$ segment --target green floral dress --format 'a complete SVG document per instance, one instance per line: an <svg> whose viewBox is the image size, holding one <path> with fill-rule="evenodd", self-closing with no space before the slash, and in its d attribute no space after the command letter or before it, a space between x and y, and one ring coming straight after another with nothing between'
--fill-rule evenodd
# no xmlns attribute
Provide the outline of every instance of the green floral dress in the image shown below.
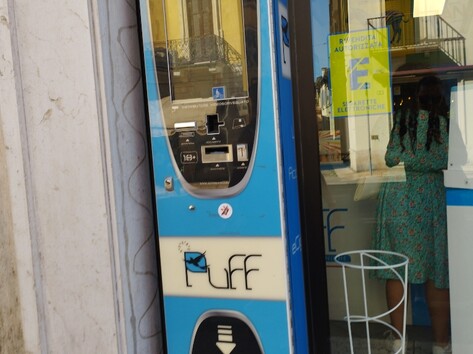
<svg viewBox="0 0 473 354"><path fill-rule="evenodd" d="M399 124L395 124L385 156L386 166L393 167L404 161L406 176L406 182L383 183L378 197L377 216L377 223L373 238L373 249L397 252L406 255L409 259L408 279L410 283L419 284L433 279L436 288L448 288L448 262L445 190L442 170L447 168L448 152L448 120L440 116L441 145L433 139L429 151L425 146L427 137L428 119L428 112L420 110L417 120L417 137L416 144L413 149L410 143L408 134L404 135L403 142L406 150L402 151L399 134ZM391 271L379 270L374 272L374 276L383 279L392 279L396 277ZM396 115L398 121L401 115Z"/></svg>

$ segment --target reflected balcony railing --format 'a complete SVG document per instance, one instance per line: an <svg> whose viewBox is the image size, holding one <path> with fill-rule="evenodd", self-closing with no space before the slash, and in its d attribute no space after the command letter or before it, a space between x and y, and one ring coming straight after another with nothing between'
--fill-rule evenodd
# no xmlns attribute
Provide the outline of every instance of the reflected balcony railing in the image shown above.
<svg viewBox="0 0 473 354"><path fill-rule="evenodd" d="M367 19L368 25L368 29L390 26L391 36L391 48L395 50L412 49L410 48L430 50L435 49L439 49L455 63L460 66L466 65L466 56L465 37L440 16L430 16L415 18L410 14L404 14L394 22L390 16L384 16Z"/></svg>
<svg viewBox="0 0 473 354"><path fill-rule="evenodd" d="M200 37L171 40L167 41L169 67L175 70L179 68L211 63L216 64L221 64L230 67L231 71L238 74L242 74L242 55L234 48L222 37L215 35L209 35Z"/></svg>

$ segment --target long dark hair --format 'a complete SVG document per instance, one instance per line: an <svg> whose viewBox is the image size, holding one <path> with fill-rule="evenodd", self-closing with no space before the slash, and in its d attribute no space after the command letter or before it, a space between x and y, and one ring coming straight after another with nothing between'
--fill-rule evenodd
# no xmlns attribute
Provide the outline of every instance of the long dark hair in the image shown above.
<svg viewBox="0 0 473 354"><path fill-rule="evenodd" d="M426 76L419 81L416 91L416 98L409 107L401 109L399 124L399 132L402 151L405 151L404 138L407 132L413 152L415 152L417 129L417 118L420 110L425 110L429 112L427 138L425 146L428 151L433 140L442 145L440 126L440 116L448 120L449 108L443 94L443 89L441 80L435 76Z"/></svg>

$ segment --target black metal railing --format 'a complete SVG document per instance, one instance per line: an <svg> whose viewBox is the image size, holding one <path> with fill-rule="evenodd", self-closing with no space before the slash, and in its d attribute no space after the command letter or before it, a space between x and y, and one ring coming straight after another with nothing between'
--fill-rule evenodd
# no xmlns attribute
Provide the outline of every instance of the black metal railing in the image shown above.
<svg viewBox="0 0 473 354"><path fill-rule="evenodd" d="M437 47L444 53L454 62L458 65L462 66L466 65L466 56L465 37L440 16L430 16L415 18L410 14L404 14L401 22L397 24L401 27L402 34L397 41L392 41L393 48L400 47L413 47L417 48L426 47ZM368 29L372 29L389 26L393 26L388 21L388 16L381 16L367 19L368 25ZM410 35L404 29L409 21L413 21L414 26ZM390 31L394 32L393 27Z"/></svg>
<svg viewBox="0 0 473 354"><path fill-rule="evenodd" d="M466 64L466 57L465 38L454 28L440 16L430 16L424 17L418 19L419 28L420 42L424 44L437 44L447 56L448 56L456 63L462 66Z"/></svg>
<svg viewBox="0 0 473 354"><path fill-rule="evenodd" d="M167 43L169 65L171 69L176 69L193 65L216 63L220 63L230 67L234 73L242 73L242 55L235 49L223 38L216 35L208 35L208 36L170 40Z"/></svg>

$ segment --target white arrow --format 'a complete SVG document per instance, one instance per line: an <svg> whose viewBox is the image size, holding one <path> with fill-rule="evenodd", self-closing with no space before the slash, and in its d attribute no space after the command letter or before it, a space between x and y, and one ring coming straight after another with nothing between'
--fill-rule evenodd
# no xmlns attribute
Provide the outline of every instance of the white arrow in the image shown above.
<svg viewBox="0 0 473 354"><path fill-rule="evenodd" d="M229 354L233 351L236 346L236 344L235 343L221 342L217 342L216 345L220 350L222 354Z"/></svg>

